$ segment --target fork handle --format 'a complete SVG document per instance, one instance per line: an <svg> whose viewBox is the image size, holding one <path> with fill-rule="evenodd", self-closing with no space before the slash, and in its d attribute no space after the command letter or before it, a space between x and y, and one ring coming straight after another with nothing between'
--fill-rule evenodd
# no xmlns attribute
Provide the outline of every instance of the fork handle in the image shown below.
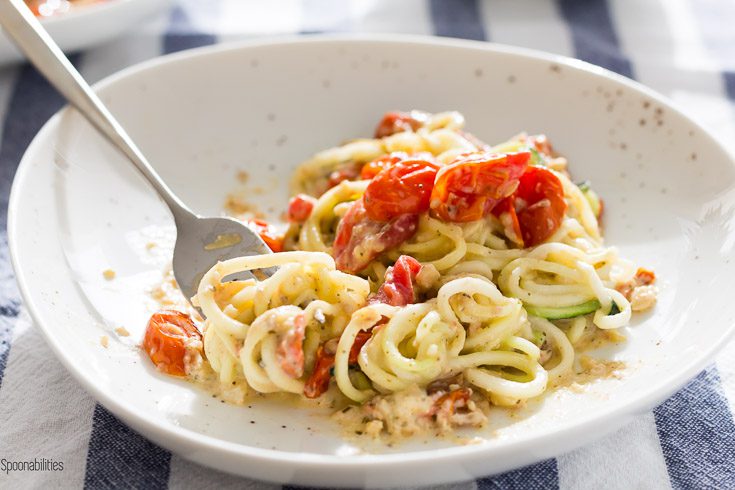
<svg viewBox="0 0 735 490"><path fill-rule="evenodd" d="M177 221L194 215L187 207L171 190L152 167L137 146L53 40L22 0L0 0L0 23L6 32L32 63L61 94L101 133L128 158L155 189L168 206Z"/></svg>

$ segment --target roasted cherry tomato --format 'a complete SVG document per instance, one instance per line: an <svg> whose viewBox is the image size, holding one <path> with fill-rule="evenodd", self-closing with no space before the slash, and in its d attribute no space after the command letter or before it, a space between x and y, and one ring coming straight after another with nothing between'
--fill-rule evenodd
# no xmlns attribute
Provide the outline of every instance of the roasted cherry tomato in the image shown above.
<svg viewBox="0 0 735 490"><path fill-rule="evenodd" d="M386 222L403 214L419 214L429 209L432 188L437 174L438 166L430 162L419 160L405 160L383 170L374 177L368 185L364 194L364 204L368 217L375 221Z"/></svg>
<svg viewBox="0 0 735 490"><path fill-rule="evenodd" d="M305 194L298 194L291 198L288 205L287 215L290 222L299 223L305 222L309 217L316 202L316 199Z"/></svg>
<svg viewBox="0 0 735 490"><path fill-rule="evenodd" d="M350 364L354 364L358 362L358 357L362 348L372 336L372 328L369 330L362 330L358 332L351 348L348 360Z"/></svg>
<svg viewBox="0 0 735 490"><path fill-rule="evenodd" d="M388 304L394 306L404 306L408 304L412 304L416 302L416 297L414 289L414 282L418 274L421 270L422 266L417 260L410 256L402 255L396 260L395 264L387 269L384 282L380 287L376 294L371 297L369 302L374 303L378 302Z"/></svg>
<svg viewBox="0 0 735 490"><path fill-rule="evenodd" d="M332 369L335 363L335 354L327 352L324 345L320 345L317 351L315 363L312 373L305 383L304 394L307 398L317 398L327 391L332 374ZM372 335L372 328L371 330L358 332L349 353L348 361L351 365L357 363L358 356L362 348Z"/></svg>
<svg viewBox="0 0 735 490"><path fill-rule="evenodd" d="M188 349L202 350L202 338L201 334L189 315L175 310L163 310L153 314L148 323L143 343L143 347L156 367L163 372L175 376L182 376L187 375L185 361Z"/></svg>
<svg viewBox="0 0 735 490"><path fill-rule="evenodd" d="M521 177L519 185L514 195L516 212L525 247L534 246L547 240L560 226L567 208L562 183L553 172L542 167L529 167Z"/></svg>
<svg viewBox="0 0 735 490"><path fill-rule="evenodd" d="M248 221L248 223L259 235L270 249L274 252L279 252L283 251L283 247L284 237L271 225L265 221L260 219L253 219Z"/></svg>
<svg viewBox="0 0 735 490"><path fill-rule="evenodd" d="M305 335L306 321L304 314L300 314L293 317L293 324L282 338L278 345L276 352L276 356L284 372L292 378L297 379L303 375L305 357L304 359L303 343Z"/></svg>
<svg viewBox="0 0 735 490"><path fill-rule="evenodd" d="M316 398L322 395L328 389L330 380L332 376L331 371L335 361L335 355L327 353L323 345L318 347L313 370L311 374L304 384L304 395L308 398Z"/></svg>
<svg viewBox="0 0 735 490"><path fill-rule="evenodd" d="M438 168L438 164L436 163L433 155L428 152L418 152L410 155L404 152L395 152L385 155L364 165L361 170L360 177L363 180L370 180L383 170L391 167L400 162L407 160L419 160L429 162Z"/></svg>
<svg viewBox="0 0 735 490"><path fill-rule="evenodd" d="M383 138L397 133L409 131L416 131L426 122L428 115L424 113L416 111L410 112L390 112L386 113L378 125L375 131L375 138Z"/></svg>
<svg viewBox="0 0 735 490"><path fill-rule="evenodd" d="M504 230L506 237L521 248L524 246L523 237L514 203L516 197L512 196L500 201L492 210L492 214L499 219Z"/></svg>
<svg viewBox="0 0 735 490"><path fill-rule="evenodd" d="M476 152L458 157L453 163L441 168L437 174L430 200L431 208L440 219L452 222L466 222L480 219L503 199L509 196L514 192L530 158L530 152L523 152L504 154L495 154L487 152Z"/></svg>
<svg viewBox="0 0 735 490"><path fill-rule="evenodd" d="M407 154L403 152L394 152L383 156L364 165L361 170L360 177L363 180L370 180L383 170L392 166L399 162L409 158Z"/></svg>
<svg viewBox="0 0 735 490"><path fill-rule="evenodd" d="M383 252L399 245L410 238L416 231L418 227L418 214L403 214L387 222L372 221L367 215L362 197L354 203L339 222L333 246L333 255L338 269L344 272L353 273L361 271L376 257Z"/></svg>

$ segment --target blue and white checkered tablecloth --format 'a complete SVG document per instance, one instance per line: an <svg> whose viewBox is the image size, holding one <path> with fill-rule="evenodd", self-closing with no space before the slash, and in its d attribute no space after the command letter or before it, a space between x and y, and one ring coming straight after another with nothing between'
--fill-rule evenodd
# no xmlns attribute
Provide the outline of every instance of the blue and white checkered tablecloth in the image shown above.
<svg viewBox="0 0 735 490"><path fill-rule="evenodd" d="M159 55L202 45L276 34L327 32L398 32L487 40L555 52L592 62L637 80L671 97L727 144L735 144L735 1L731 0L197 0L182 0L167 14L106 45L73 56L73 60L87 79L94 81L134 63ZM137 435L99 405L74 381L58 362L27 315L16 288L7 252L6 213L11 180L24 150L43 123L62 106L62 100L30 66L20 65L0 70L0 306L0 459L16 460L44 457L64 462L63 472L0 473L0 488L111 487L152 488L262 488L274 486L221 473L187 462ZM735 344L731 344L685 388L651 412L641 415L625 428L600 441L564 455L502 475L457 485L464 488L683 488L735 488Z"/></svg>

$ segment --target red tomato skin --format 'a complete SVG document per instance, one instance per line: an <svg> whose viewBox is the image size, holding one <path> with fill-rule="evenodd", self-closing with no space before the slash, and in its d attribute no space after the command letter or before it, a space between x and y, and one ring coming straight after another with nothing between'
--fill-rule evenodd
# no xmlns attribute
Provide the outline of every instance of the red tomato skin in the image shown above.
<svg viewBox="0 0 735 490"><path fill-rule="evenodd" d="M274 227L264 220L258 219L247 220L251 226L259 235L270 249L274 252L283 252L284 238Z"/></svg>
<svg viewBox="0 0 735 490"><path fill-rule="evenodd" d="M144 349L158 369L167 374L175 376L186 376L185 359L187 348L191 348L191 339L201 341L203 337L189 315L175 310L161 310L151 316L147 326L143 344Z"/></svg>
<svg viewBox="0 0 735 490"><path fill-rule="evenodd" d="M362 348L372 336L372 328L369 330L362 330L357 333L349 354L348 361L350 364L354 364L358 362L358 357L360 352Z"/></svg>
<svg viewBox="0 0 735 490"><path fill-rule="evenodd" d="M384 282L374 296L369 299L369 303L383 303L395 306L403 306L415 303L416 299L414 284L416 277L421 270L423 265L411 256L403 255L398 258L393 266L389 267L386 272Z"/></svg>
<svg viewBox="0 0 735 490"><path fill-rule="evenodd" d="M364 165L361 170L360 177L363 180L369 180L373 178L383 170L391 167L399 162L408 159L408 154L401 152L395 152L383 156Z"/></svg>
<svg viewBox="0 0 735 490"><path fill-rule="evenodd" d="M393 152L382 156L364 165L361 170L360 175L361 180L369 180L373 178L383 170L391 167L400 162L408 160L418 160L427 162L438 169L439 165L435 160L433 155L428 152L421 152L410 154L403 152Z"/></svg>
<svg viewBox="0 0 735 490"><path fill-rule="evenodd" d="M513 195L502 200L493 208L492 213L495 216L500 220L505 229L505 235L512 241L522 249L524 246L523 236L514 202L515 198Z"/></svg>
<svg viewBox="0 0 735 490"><path fill-rule="evenodd" d="M399 245L410 238L417 230L419 217L415 214L403 214L388 222L380 222L372 220L368 217L362 198L354 202L340 222L333 245L333 253L337 267L341 271L355 274L364 269L372 260L383 252ZM359 246L363 246L359 254L355 254L355 249ZM369 242L370 246L365 246Z"/></svg>
<svg viewBox="0 0 735 490"><path fill-rule="evenodd" d="M352 238L353 230L356 224L366 219L366 214L362 197L354 202L342 218L339 223L333 245L333 251L336 261L339 262L341 255L346 252Z"/></svg>
<svg viewBox="0 0 735 490"><path fill-rule="evenodd" d="M455 161L439 170L436 177L430 200L430 206L435 215L444 221L455 222L468 222L480 219L493 209L501 200L511 195L516 189L520 177L526 169L530 156L530 152L523 152L504 154L495 154L487 152L477 152L459 156Z"/></svg>
<svg viewBox="0 0 735 490"><path fill-rule="evenodd" d="M562 183L551 171L542 167L529 167L522 177L515 195L515 207L522 234L524 245L528 247L537 245L547 240L560 226L567 208ZM523 203L523 208L518 204Z"/></svg>
<svg viewBox="0 0 735 490"><path fill-rule="evenodd" d="M656 277L654 272L648 269L644 268L638 268L635 277L637 284L642 285L648 285L652 284L656 281Z"/></svg>
<svg viewBox="0 0 735 490"><path fill-rule="evenodd" d="M404 213L419 214L429 209L431 194L437 171L436 165L422 160L406 160L384 169L373 178L366 189L364 196L364 202L367 215L371 220L386 222Z"/></svg>
<svg viewBox="0 0 735 490"><path fill-rule="evenodd" d="M332 376L331 371L335 363L335 355L327 352L322 344L317 351L314 367L312 373L305 383L304 394L307 398L317 398L328 390L330 380ZM358 332L349 353L348 364L354 364L358 362L358 356L362 348L372 336L372 328L371 330Z"/></svg>
<svg viewBox="0 0 735 490"><path fill-rule="evenodd" d="M335 359L335 355L327 353L323 346L319 346L316 354L316 358L313 371L305 383L304 388L304 396L311 399L317 398L327 391L331 377L331 370L334 365Z"/></svg>
<svg viewBox="0 0 735 490"><path fill-rule="evenodd" d="M423 125L426 119L426 115L415 111L410 112L389 112L384 115L375 130L375 138L383 138L400 132L415 131Z"/></svg>
<svg viewBox="0 0 735 490"><path fill-rule="evenodd" d="M293 326L283 337L277 347L276 356L284 372L292 378L297 379L303 375L305 359L303 349L303 343L305 335L306 321L304 314L298 314L294 319Z"/></svg>
<svg viewBox="0 0 735 490"><path fill-rule="evenodd" d="M316 202L314 198L305 194L298 194L290 199L287 212L288 218L289 221L295 223L303 223L308 219Z"/></svg>

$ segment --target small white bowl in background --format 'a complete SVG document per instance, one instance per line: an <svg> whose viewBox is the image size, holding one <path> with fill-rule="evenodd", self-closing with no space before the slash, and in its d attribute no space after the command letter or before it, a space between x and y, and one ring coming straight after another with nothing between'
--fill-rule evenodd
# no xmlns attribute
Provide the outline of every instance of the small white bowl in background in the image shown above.
<svg viewBox="0 0 735 490"><path fill-rule="evenodd" d="M58 45L67 53L92 47L110 40L116 37L170 6L172 0L106 0L98 3L76 7L72 6L68 12L40 18L41 23ZM7 36L0 31L0 65L22 60L24 57Z"/></svg>

